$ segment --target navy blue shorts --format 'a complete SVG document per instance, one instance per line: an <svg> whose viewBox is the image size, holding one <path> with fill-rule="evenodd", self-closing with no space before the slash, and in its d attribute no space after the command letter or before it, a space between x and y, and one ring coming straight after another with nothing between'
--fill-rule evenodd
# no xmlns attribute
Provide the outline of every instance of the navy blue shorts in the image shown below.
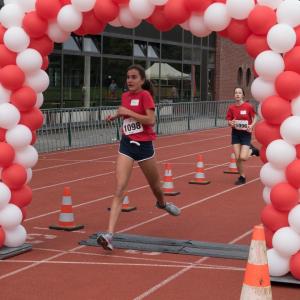
<svg viewBox="0 0 300 300"><path fill-rule="evenodd" d="M120 153L129 157L134 160L139 162L145 160L149 159L153 157L154 157L154 153L155 153L152 141L138 141L140 142L130 140L130 139L123 135L121 139L119 149L119 153Z"/></svg>
<svg viewBox="0 0 300 300"><path fill-rule="evenodd" d="M250 146L251 142L251 133L246 131L240 130L232 129L232 139L231 143L233 144L237 144Z"/></svg>

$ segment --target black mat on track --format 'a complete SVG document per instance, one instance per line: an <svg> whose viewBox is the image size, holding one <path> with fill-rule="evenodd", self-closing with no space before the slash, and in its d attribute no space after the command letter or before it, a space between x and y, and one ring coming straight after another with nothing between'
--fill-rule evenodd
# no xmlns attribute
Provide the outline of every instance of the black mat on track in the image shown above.
<svg viewBox="0 0 300 300"><path fill-rule="evenodd" d="M29 251L32 250L32 245L30 244L26 244L26 243L18 247L5 247L5 246L0 248L0 260L2 260L18 255Z"/></svg>

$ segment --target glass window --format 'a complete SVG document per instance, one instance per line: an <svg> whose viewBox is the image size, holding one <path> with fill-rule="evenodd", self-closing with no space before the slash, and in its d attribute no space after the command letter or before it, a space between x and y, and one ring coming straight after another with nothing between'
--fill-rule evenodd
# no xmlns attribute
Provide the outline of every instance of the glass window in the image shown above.
<svg viewBox="0 0 300 300"><path fill-rule="evenodd" d="M190 47L184 47L183 51L184 53L184 60L189 61L191 61L192 57L192 48Z"/></svg>
<svg viewBox="0 0 300 300"><path fill-rule="evenodd" d="M83 51L90 53L98 53L98 50L94 42L91 37L84 37L83 42Z"/></svg>
<svg viewBox="0 0 300 300"><path fill-rule="evenodd" d="M186 43L191 44L192 42L192 37L193 39L191 32L183 30L185 31L183 31L184 33L184 43Z"/></svg>
<svg viewBox="0 0 300 300"><path fill-rule="evenodd" d="M239 67L237 74L237 83L240 87L242 85L243 79L243 71L241 67Z"/></svg>
<svg viewBox="0 0 300 300"><path fill-rule="evenodd" d="M55 54L51 54L49 57L49 66L47 70L48 75L50 80L48 89L44 92L44 96L45 100L44 103L43 108L52 108L61 107L61 55Z"/></svg>
<svg viewBox="0 0 300 300"><path fill-rule="evenodd" d="M132 40L123 39L119 38L103 36L103 53L106 54L110 54L128 56L132 56L133 52L133 45Z"/></svg>
<svg viewBox="0 0 300 300"><path fill-rule="evenodd" d="M192 65L192 75L194 82L193 81L194 87L194 92L193 90L195 100L203 100L200 95L201 87L201 70L200 65Z"/></svg>
<svg viewBox="0 0 300 300"><path fill-rule="evenodd" d="M75 41L75 37L71 36L70 37L67 41L66 40L63 44L63 49L65 50L69 50L79 52L82 50L79 47L78 43Z"/></svg>
<svg viewBox="0 0 300 300"><path fill-rule="evenodd" d="M165 41L171 41L178 42L182 43L182 35L183 29L179 26L177 26L172 29L172 30L165 32L162 33L162 40Z"/></svg>
<svg viewBox="0 0 300 300"><path fill-rule="evenodd" d="M200 47L194 47L193 50L193 61L197 63L200 63L201 62L201 58L202 50Z"/></svg>
<svg viewBox="0 0 300 300"><path fill-rule="evenodd" d="M147 54L148 58L159 58L160 56L160 44L158 43L148 43Z"/></svg>
<svg viewBox="0 0 300 300"><path fill-rule="evenodd" d="M162 44L162 58L165 59L179 60L180 62L182 59L182 47L180 46L170 45L166 44Z"/></svg>
<svg viewBox="0 0 300 300"><path fill-rule="evenodd" d="M208 69L208 99L206 100L210 101L213 100L214 91L215 79L215 70L213 69Z"/></svg>
<svg viewBox="0 0 300 300"><path fill-rule="evenodd" d="M251 70L249 67L246 72L246 85L249 86L250 84L252 75Z"/></svg>
<svg viewBox="0 0 300 300"><path fill-rule="evenodd" d="M148 37L152 39L159 39L160 37L160 33L156 28L155 30L154 26L146 22L142 22L136 29L135 27L135 36L138 37Z"/></svg>
<svg viewBox="0 0 300 300"><path fill-rule="evenodd" d="M208 63L212 65L216 64L215 63L215 58L216 52L214 51L209 51Z"/></svg>
<svg viewBox="0 0 300 300"><path fill-rule="evenodd" d="M143 41L134 41L134 48L133 52L135 57L146 57L147 55L147 43Z"/></svg>
<svg viewBox="0 0 300 300"><path fill-rule="evenodd" d="M130 29L123 27L115 27L108 24L105 28L104 32L118 33L119 34L132 35L134 30Z"/></svg>
<svg viewBox="0 0 300 300"><path fill-rule="evenodd" d="M101 104L100 101L100 91L101 81L100 77L101 73L101 61L100 57L91 57L91 67L90 86L90 92L91 106L98 106Z"/></svg>
<svg viewBox="0 0 300 300"><path fill-rule="evenodd" d="M84 56L64 55L64 66L63 91L64 107L79 107L83 106L83 91L82 87L83 87L84 74L83 70L84 70Z"/></svg>
<svg viewBox="0 0 300 300"><path fill-rule="evenodd" d="M216 34L214 31L213 33L209 35L209 47L214 48L216 47Z"/></svg>
<svg viewBox="0 0 300 300"><path fill-rule="evenodd" d="M192 70L191 65L183 65L183 73L189 75L189 77L184 76L182 84L182 97L184 100L185 101L189 101L191 98L191 94L192 86L194 78L194 74L192 74Z"/></svg>

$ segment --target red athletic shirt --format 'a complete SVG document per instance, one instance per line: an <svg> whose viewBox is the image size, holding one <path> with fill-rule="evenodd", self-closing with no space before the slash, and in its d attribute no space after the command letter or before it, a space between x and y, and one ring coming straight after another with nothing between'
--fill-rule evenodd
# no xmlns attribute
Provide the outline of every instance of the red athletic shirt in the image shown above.
<svg viewBox="0 0 300 300"><path fill-rule="evenodd" d="M146 110L151 109L155 110L155 104L153 99L150 93L145 90L143 90L137 93L128 92L122 93L122 98L121 102L124 107L134 112L142 115L146 115ZM155 139L156 135L153 130L153 126L149 125L141 124L135 120L131 118L125 116L123 122L122 133L132 140L139 141L150 141ZM140 132L136 133L131 133L131 130L135 129L139 127ZM126 124L126 119L130 119L130 122ZM124 125L126 126L124 129ZM142 125L142 130L141 128Z"/></svg>
<svg viewBox="0 0 300 300"><path fill-rule="evenodd" d="M229 106L226 117L226 120L230 120L230 121L234 119L239 121L240 120L247 120L249 125L252 124L252 121L256 114L252 105L247 102L242 103L244 104L239 105L233 104Z"/></svg>

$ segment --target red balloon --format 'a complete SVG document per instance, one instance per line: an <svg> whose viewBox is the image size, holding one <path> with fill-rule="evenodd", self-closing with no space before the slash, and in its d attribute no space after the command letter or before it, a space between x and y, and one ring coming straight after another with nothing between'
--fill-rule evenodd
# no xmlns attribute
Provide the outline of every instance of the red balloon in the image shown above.
<svg viewBox="0 0 300 300"><path fill-rule="evenodd" d="M49 65L49 60L48 56L44 56L43 59L43 63L41 67L42 70L47 70Z"/></svg>
<svg viewBox="0 0 300 300"><path fill-rule="evenodd" d="M48 27L48 22L40 17L36 12L30 12L26 14L23 20L23 24L22 24L24 29L30 37L34 38L38 38L43 36L46 32Z"/></svg>
<svg viewBox="0 0 300 300"><path fill-rule="evenodd" d="M114 0L112 1L118 4L128 4L129 2L129 0Z"/></svg>
<svg viewBox="0 0 300 300"><path fill-rule="evenodd" d="M274 232L270 230L270 229L265 226L264 227L265 234L266 244L268 248L273 248L272 241L272 237L273 239Z"/></svg>
<svg viewBox="0 0 300 300"><path fill-rule="evenodd" d="M260 5L256 5L255 7L250 13L247 20L248 25L250 29L254 34L261 35L266 35L271 27L275 25L277 22L276 14L274 10L269 7Z"/></svg>
<svg viewBox="0 0 300 300"><path fill-rule="evenodd" d="M270 96L264 100L261 106L261 111L262 115L268 123L272 124L273 125L279 125L288 117L292 114L290 102L289 102L282 98L278 96Z"/></svg>
<svg viewBox="0 0 300 300"><path fill-rule="evenodd" d="M174 23L170 23L170 21L165 17L164 8L161 6L157 6L154 11L153 14L146 20L150 23L158 30L164 32L164 31L168 31L174 27L175 25Z"/></svg>
<svg viewBox="0 0 300 300"><path fill-rule="evenodd" d="M4 168L7 167L12 164L15 156L15 153L14 148L10 145L4 142L0 142L0 154L1 152L0 159L0 167Z"/></svg>
<svg viewBox="0 0 300 300"><path fill-rule="evenodd" d="M3 37L6 30L7 29L0 24L0 42L2 45L3 41Z"/></svg>
<svg viewBox="0 0 300 300"><path fill-rule="evenodd" d="M300 159L300 144L296 145L295 145L297 157L298 158ZM0 135L1 136L1 133ZM0 139L1 141L1 138Z"/></svg>
<svg viewBox="0 0 300 300"><path fill-rule="evenodd" d="M22 187L16 190L12 190L11 193L11 198L10 203L13 204L14 204L20 208L27 206L31 203L32 199L32 192L31 188L27 185L23 185Z"/></svg>
<svg viewBox="0 0 300 300"><path fill-rule="evenodd" d="M4 142L6 139L5 138L6 132L7 130L3 128L0 128L0 142Z"/></svg>
<svg viewBox="0 0 300 300"><path fill-rule="evenodd" d="M290 271L294 278L300 280L300 251L298 251L295 255L291 256L290 263Z"/></svg>
<svg viewBox="0 0 300 300"><path fill-rule="evenodd" d="M54 43L48 36L44 35L43 37L36 39L31 39L31 41L29 47L30 48L32 48L38 51L42 56L46 56L50 54L53 50L54 46Z"/></svg>
<svg viewBox="0 0 300 300"><path fill-rule="evenodd" d="M290 100L297 97L300 93L300 76L298 73L291 71L284 71L276 78L275 85L277 93L282 97Z"/></svg>
<svg viewBox="0 0 300 300"><path fill-rule="evenodd" d="M15 105L21 112L27 111L33 108L36 103L36 99L37 97L36 93L32 88L28 87L24 86L26 87L23 87L14 92L11 96L11 103Z"/></svg>
<svg viewBox="0 0 300 300"><path fill-rule="evenodd" d="M51 0L51 4L48 0L37 0L35 6L37 14L42 18L47 19L45 20L51 19L55 19L61 7L61 4L59 0Z"/></svg>
<svg viewBox="0 0 300 300"><path fill-rule="evenodd" d="M298 190L292 186L288 183L279 183L272 187L270 195L270 198L274 208L280 211L289 211L295 206L298 204L298 200L299 196L298 194Z"/></svg>
<svg viewBox="0 0 300 300"><path fill-rule="evenodd" d="M4 183L11 189L20 189L25 183L27 179L27 173L24 167L18 164L13 164L8 167L3 169L2 171L1 178Z"/></svg>
<svg viewBox="0 0 300 300"><path fill-rule="evenodd" d="M286 171L286 177L289 183L293 186L298 189L300 188L300 159L297 159L295 160L287 166Z"/></svg>
<svg viewBox="0 0 300 300"><path fill-rule="evenodd" d="M285 69L285 71L292 71L296 72L300 74L300 46L296 46L290 51L284 55Z"/></svg>
<svg viewBox="0 0 300 300"><path fill-rule="evenodd" d="M286 212L282 212L275 209L272 204L270 204L265 206L261 214L261 219L262 223L272 231L274 232L283 227L285 227L289 226L288 219L288 213Z"/></svg>
<svg viewBox="0 0 300 300"><path fill-rule="evenodd" d="M270 124L263 120L257 123L255 127L255 136L258 142L266 147L268 146L268 144L274 140L279 139L281 139L280 131L280 127L278 126L274 126Z"/></svg>
<svg viewBox="0 0 300 300"><path fill-rule="evenodd" d="M259 156L261 160L263 163L267 163L268 161L266 155L266 147L264 146L263 145L260 149Z"/></svg>
<svg viewBox="0 0 300 300"><path fill-rule="evenodd" d="M42 126L44 118L42 113L38 108L34 107L30 110L22 113L21 114L20 124L26 125L28 127L33 131L38 129Z"/></svg>
<svg viewBox="0 0 300 300"><path fill-rule="evenodd" d="M190 15L190 11L186 6L186 1L184 0L169 0L164 7L164 14L167 19L168 19L169 23L180 24L184 22L188 19ZM203 1L199 1L197 2L201 2Z"/></svg>
<svg viewBox="0 0 300 300"><path fill-rule="evenodd" d="M25 80L25 75L24 73L18 66L14 65L7 65L0 70L0 81L3 86L7 89L11 90L15 90L21 88Z"/></svg>
<svg viewBox="0 0 300 300"><path fill-rule="evenodd" d="M245 20L238 20L232 19L229 25L226 29L227 33L229 39L235 43L240 44L244 44L247 40L251 32Z"/></svg>
<svg viewBox="0 0 300 300"><path fill-rule="evenodd" d="M11 51L3 44L1 44L0 47L0 68L1 68L8 65L15 65L16 63L16 58L17 54L16 53Z"/></svg>
<svg viewBox="0 0 300 300"><path fill-rule="evenodd" d="M107 23L113 20L119 15L119 11L120 9L119 7L114 1L110 0L97 0L93 9L96 17L102 23Z"/></svg>
<svg viewBox="0 0 300 300"><path fill-rule="evenodd" d="M262 52L270 49L268 45L266 36L260 36L253 34L251 34L247 39L245 44L246 50L251 57L256 58L256 56Z"/></svg>
<svg viewBox="0 0 300 300"><path fill-rule="evenodd" d="M79 35L93 34L97 34L101 33L104 29L105 25L97 19L93 11L88 11L90 12L83 13L83 20L82 24L79 29L74 32Z"/></svg>
<svg viewBox="0 0 300 300"><path fill-rule="evenodd" d="M63 6L70 4L71 4L71 0L60 0L60 2L62 5Z"/></svg>
<svg viewBox="0 0 300 300"><path fill-rule="evenodd" d="M2 227L0 225L0 248L4 245L5 237L5 233Z"/></svg>
<svg viewBox="0 0 300 300"><path fill-rule="evenodd" d="M211 0L201 0L203 1L195 0L185 0L185 4L189 11L194 11L198 13L202 13L211 5L213 1Z"/></svg>

